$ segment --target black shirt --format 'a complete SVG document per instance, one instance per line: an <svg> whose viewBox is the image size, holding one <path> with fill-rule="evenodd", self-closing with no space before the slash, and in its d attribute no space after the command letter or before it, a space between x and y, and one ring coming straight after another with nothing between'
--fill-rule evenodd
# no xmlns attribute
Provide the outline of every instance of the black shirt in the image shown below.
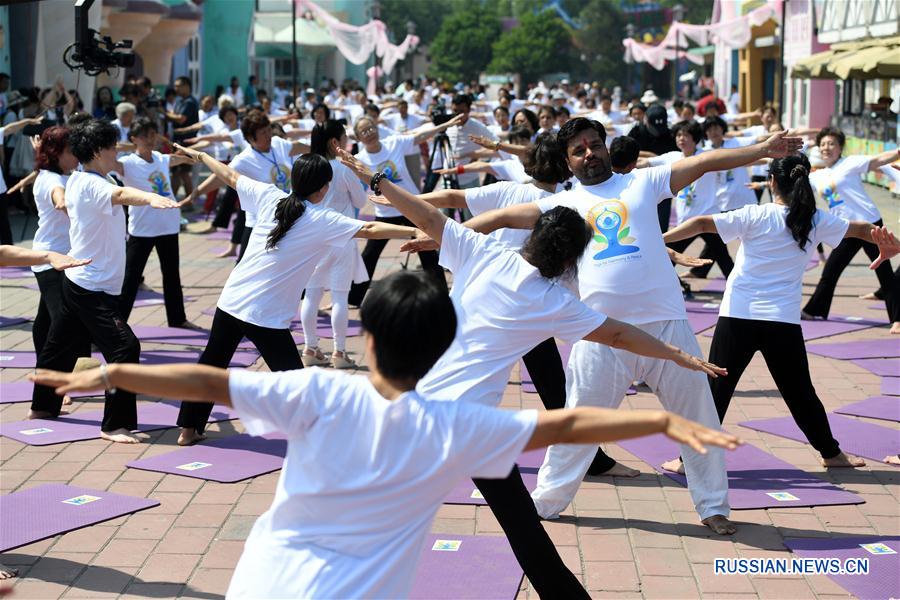
<svg viewBox="0 0 900 600"><path fill-rule="evenodd" d="M199 103L193 96L183 97L179 96L176 100L174 111L177 114L186 116L188 118L184 122L176 125L176 128L188 127L199 122ZM179 143L183 140L193 136L195 134L189 133L188 134L174 135L174 141Z"/></svg>
<svg viewBox="0 0 900 600"><path fill-rule="evenodd" d="M658 156L669 152L678 150L674 138L667 128L662 136L654 136L648 129L646 125L642 123L635 126L629 131L628 136L638 141L641 150L652 152Z"/></svg>

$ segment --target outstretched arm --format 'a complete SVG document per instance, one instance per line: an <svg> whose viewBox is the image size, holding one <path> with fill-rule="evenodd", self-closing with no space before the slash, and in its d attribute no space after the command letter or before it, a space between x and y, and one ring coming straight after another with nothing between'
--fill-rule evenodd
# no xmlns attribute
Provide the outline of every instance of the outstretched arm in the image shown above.
<svg viewBox="0 0 900 600"><path fill-rule="evenodd" d="M870 159L868 170L871 171L875 171L886 165L893 163L895 161L900 160L900 149L894 149L875 156Z"/></svg>
<svg viewBox="0 0 900 600"><path fill-rule="evenodd" d="M375 221L376 222L368 222L352 237L367 239L415 239L418 230L413 227L398 225Z"/></svg>
<svg viewBox="0 0 900 600"><path fill-rule="evenodd" d="M438 208L467 208L467 206L465 190L453 189L444 189L419 195L420 199Z"/></svg>
<svg viewBox="0 0 900 600"><path fill-rule="evenodd" d="M417 144L424 142L453 126L460 125L465 117L462 115L457 115L445 123L439 126L424 127L417 130L414 137L414 142Z"/></svg>
<svg viewBox="0 0 900 600"><path fill-rule="evenodd" d="M466 221L464 225L480 233L490 233L502 228L523 229L532 229L542 214L542 212L536 203L524 203L503 208L487 211Z"/></svg>
<svg viewBox="0 0 900 600"><path fill-rule="evenodd" d="M879 255L870 265L870 269L877 269L882 263L899 254L900 254L900 242L894 234L884 226L876 227L869 223L860 221L851 222L844 237L855 237L878 245L880 251Z"/></svg>
<svg viewBox="0 0 900 600"><path fill-rule="evenodd" d="M24 119L9 124L2 127L3 135L8 136L16 133L28 125L40 125L43 119L42 115L37 117Z"/></svg>
<svg viewBox="0 0 900 600"><path fill-rule="evenodd" d="M663 235L663 239L666 244L679 241L693 237L702 233L717 233L713 217L708 215L691 218L679 225L669 230Z"/></svg>
<svg viewBox="0 0 900 600"><path fill-rule="evenodd" d="M174 146L178 153L191 159L200 162L209 168L215 177L230 187L235 188L237 181L240 176L238 172L229 166L222 163L204 152L200 152L175 144ZM206 184L208 180L203 183Z"/></svg>
<svg viewBox="0 0 900 600"><path fill-rule="evenodd" d="M0 245L0 266L26 266L51 265L54 269L59 270L86 265L91 262L91 259L80 259L50 251L38 251L10 245Z"/></svg>

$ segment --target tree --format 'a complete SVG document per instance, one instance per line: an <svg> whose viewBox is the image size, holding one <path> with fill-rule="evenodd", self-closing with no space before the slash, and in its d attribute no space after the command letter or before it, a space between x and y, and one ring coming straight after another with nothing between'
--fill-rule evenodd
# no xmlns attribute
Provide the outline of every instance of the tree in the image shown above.
<svg viewBox="0 0 900 600"><path fill-rule="evenodd" d="M411 21L416 24L416 34L420 39L420 44L427 46L433 41L441 27L446 11L435 10L433 5L429 2L421 0L381 0L381 17L391 33L396 44L403 41L407 34L407 23Z"/></svg>
<svg viewBox="0 0 900 600"><path fill-rule="evenodd" d="M618 5L607 0L592 0L580 13L579 20L583 25L575 34L576 44L584 59L588 75L594 80L605 86L621 85L625 79L624 49L622 43L625 33L625 19Z"/></svg>
<svg viewBox="0 0 900 600"><path fill-rule="evenodd" d="M493 57L488 67L489 71L496 73L519 73L525 83L536 81L542 74L552 71L567 70L570 63L572 44L572 37L570 32L554 11L546 10L539 13L524 13L521 18L518 27L502 34L500 38L493 46Z"/></svg>
<svg viewBox="0 0 900 600"><path fill-rule="evenodd" d="M430 74L450 81L468 81L477 78L491 60L491 46L500 35L500 23L495 12L488 12L481 3L475 0L454 4L454 11L444 18L439 31L429 49L431 60Z"/></svg>

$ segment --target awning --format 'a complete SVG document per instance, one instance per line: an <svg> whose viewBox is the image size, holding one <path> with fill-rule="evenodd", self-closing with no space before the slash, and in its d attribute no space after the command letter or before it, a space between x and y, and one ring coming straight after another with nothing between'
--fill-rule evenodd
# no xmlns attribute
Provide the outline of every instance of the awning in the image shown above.
<svg viewBox="0 0 900 600"><path fill-rule="evenodd" d="M792 78L838 79L879 79L900 77L900 36L885 38L877 38L859 42L848 42L833 44L830 50L815 54L794 64L791 74Z"/></svg>
<svg viewBox="0 0 900 600"><path fill-rule="evenodd" d="M255 43L288 44L292 43L291 13L257 13L255 18L253 34ZM298 45L307 46L326 46L335 47L334 43L326 29L320 26L314 21L301 18L296 18L296 41Z"/></svg>

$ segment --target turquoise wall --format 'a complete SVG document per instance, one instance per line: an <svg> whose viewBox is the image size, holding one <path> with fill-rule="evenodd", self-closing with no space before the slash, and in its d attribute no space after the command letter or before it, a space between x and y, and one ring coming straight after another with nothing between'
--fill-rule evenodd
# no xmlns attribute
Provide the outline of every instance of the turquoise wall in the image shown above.
<svg viewBox="0 0 900 600"><path fill-rule="evenodd" d="M2 27L2 46L0 46L0 71L11 75L10 40L9 17L9 10L7 6L2 6L0 9L0 27Z"/></svg>
<svg viewBox="0 0 900 600"><path fill-rule="evenodd" d="M338 17L342 19L345 14L348 22L353 25L362 25L366 23L370 20L370 0L333 0L333 10L342 12L344 14ZM364 87L367 82L365 71L373 64L371 58L369 62L363 65L357 65L345 60L346 66L346 77L352 79L358 80Z"/></svg>
<svg viewBox="0 0 900 600"><path fill-rule="evenodd" d="M242 86L246 85L250 70L248 48L255 7L255 0L206 0L203 4L202 69L202 93L212 93L217 85L227 86L232 76L238 76Z"/></svg>

